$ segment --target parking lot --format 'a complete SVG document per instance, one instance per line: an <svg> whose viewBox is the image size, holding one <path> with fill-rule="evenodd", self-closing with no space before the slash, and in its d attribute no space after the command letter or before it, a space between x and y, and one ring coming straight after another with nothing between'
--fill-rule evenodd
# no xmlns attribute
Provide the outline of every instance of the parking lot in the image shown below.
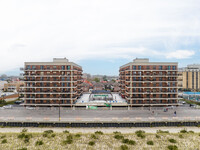
<svg viewBox="0 0 200 150"><path fill-rule="evenodd" d="M164 121L183 120L200 120L200 109L197 109L189 107L190 106L186 104L184 105L179 107L169 108L167 112L165 112L163 107L150 108L152 109L150 111L148 107L141 108L143 107L134 107L129 110L126 108L121 108L110 110L108 109L110 108L101 108L101 110L82 110L79 108L75 108L75 110L74 110L70 108L61 108L60 110L60 114L61 118L60 121L69 121L74 122L78 121L99 122L103 121L107 122L112 121L117 121L121 122L126 121L161 121L166 120ZM46 107L36 108L32 109L32 108L27 109L18 105L13 105L15 106L11 109L0 109L0 121L59 121L59 108L57 107ZM174 113L176 110L176 116Z"/></svg>

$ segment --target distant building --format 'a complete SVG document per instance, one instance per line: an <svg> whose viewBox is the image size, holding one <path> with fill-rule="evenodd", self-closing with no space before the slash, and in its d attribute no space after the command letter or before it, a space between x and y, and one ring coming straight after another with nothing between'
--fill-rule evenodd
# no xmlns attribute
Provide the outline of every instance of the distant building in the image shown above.
<svg viewBox="0 0 200 150"><path fill-rule="evenodd" d="M183 89L196 90L194 91L200 90L200 64L193 64L191 65L187 65L187 67L179 69L179 80L180 80L179 84L182 85L182 89L185 90Z"/></svg>
<svg viewBox="0 0 200 150"><path fill-rule="evenodd" d="M120 84L115 82L115 83L112 84L112 88L113 92L119 92L120 90Z"/></svg>
<svg viewBox="0 0 200 150"><path fill-rule="evenodd" d="M105 89L104 84L100 83L94 83L93 86L93 90L104 90Z"/></svg>
<svg viewBox="0 0 200 150"><path fill-rule="evenodd" d="M8 92L12 92L16 91L19 92L20 88L24 86L24 82L22 81L13 81L15 82L5 83L4 86L4 91Z"/></svg>
<svg viewBox="0 0 200 150"><path fill-rule="evenodd" d="M120 85L121 89L120 93L122 97L124 97L131 106L156 106L160 105L164 106L171 105L177 105L178 103L178 85L177 81L178 73L178 63L176 62L149 62L149 59L138 59L136 58L131 62L120 67Z"/></svg>
<svg viewBox="0 0 200 150"><path fill-rule="evenodd" d="M83 82L83 92L89 92L90 86L90 84L88 83Z"/></svg>
<svg viewBox="0 0 200 150"><path fill-rule="evenodd" d="M25 104L23 105L29 106L27 105L40 106L72 106L77 99L82 95L82 67L72 62L70 62L65 58L55 58L54 57L53 62L25 62L24 67L24 78L25 86L23 91L24 95Z"/></svg>
<svg viewBox="0 0 200 150"><path fill-rule="evenodd" d="M0 81L0 89L1 91L4 87L4 84L9 83L6 81Z"/></svg>

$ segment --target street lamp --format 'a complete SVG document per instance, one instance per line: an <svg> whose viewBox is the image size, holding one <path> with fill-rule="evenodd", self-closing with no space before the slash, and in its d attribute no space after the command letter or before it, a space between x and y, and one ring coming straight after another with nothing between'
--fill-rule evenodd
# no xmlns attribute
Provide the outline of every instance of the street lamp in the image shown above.
<svg viewBox="0 0 200 150"><path fill-rule="evenodd" d="M149 112L151 110L150 107L150 103L151 105L150 100L150 91L145 92L149 94Z"/></svg>
<svg viewBox="0 0 200 150"><path fill-rule="evenodd" d="M61 118L60 115L61 117L60 110L60 100L61 96L60 95L59 102L59 123Z"/></svg>

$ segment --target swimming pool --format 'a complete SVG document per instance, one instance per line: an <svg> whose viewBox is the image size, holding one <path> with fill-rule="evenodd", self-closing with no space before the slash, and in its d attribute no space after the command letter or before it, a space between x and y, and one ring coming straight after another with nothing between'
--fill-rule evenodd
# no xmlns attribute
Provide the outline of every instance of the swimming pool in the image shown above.
<svg viewBox="0 0 200 150"><path fill-rule="evenodd" d="M184 94L191 95L200 95L200 92L183 92Z"/></svg>

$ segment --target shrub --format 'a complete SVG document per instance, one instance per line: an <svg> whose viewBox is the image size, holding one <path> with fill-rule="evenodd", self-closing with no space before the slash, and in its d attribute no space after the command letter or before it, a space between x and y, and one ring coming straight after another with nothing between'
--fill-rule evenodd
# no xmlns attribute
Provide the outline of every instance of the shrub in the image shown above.
<svg viewBox="0 0 200 150"><path fill-rule="evenodd" d="M120 140L120 139L124 139L124 136L120 135L115 135L114 138Z"/></svg>
<svg viewBox="0 0 200 150"><path fill-rule="evenodd" d="M139 134L144 134L146 132L142 130L139 130L134 133Z"/></svg>
<svg viewBox="0 0 200 150"><path fill-rule="evenodd" d="M122 150L128 150L128 146L126 145L121 145L120 148Z"/></svg>
<svg viewBox="0 0 200 150"><path fill-rule="evenodd" d="M75 134L75 137L79 137L78 138L82 136L79 134Z"/></svg>
<svg viewBox="0 0 200 150"><path fill-rule="evenodd" d="M25 136L25 134L23 133L19 134L18 137L19 139L23 139Z"/></svg>
<svg viewBox="0 0 200 150"><path fill-rule="evenodd" d="M183 138L183 135L181 134L180 133L179 138Z"/></svg>
<svg viewBox="0 0 200 150"><path fill-rule="evenodd" d="M43 132L47 134L52 134L53 132L53 130L47 130Z"/></svg>
<svg viewBox="0 0 200 150"><path fill-rule="evenodd" d="M122 143L127 143L128 144L129 143L129 139L124 139L123 138Z"/></svg>
<svg viewBox="0 0 200 150"><path fill-rule="evenodd" d="M27 134L23 137L26 138L32 138L32 134Z"/></svg>
<svg viewBox="0 0 200 150"><path fill-rule="evenodd" d="M169 139L168 141L172 143L176 143L178 142L174 139Z"/></svg>
<svg viewBox="0 0 200 150"><path fill-rule="evenodd" d="M29 130L24 128L21 132L24 133L28 131Z"/></svg>
<svg viewBox="0 0 200 150"><path fill-rule="evenodd" d="M156 138L160 138L160 136L156 134Z"/></svg>
<svg viewBox="0 0 200 150"><path fill-rule="evenodd" d="M19 150L27 150L27 148L19 148L21 149L16 149Z"/></svg>
<svg viewBox="0 0 200 150"><path fill-rule="evenodd" d="M73 140L72 139L68 139L64 141L63 142L64 145L68 144L72 144L73 142Z"/></svg>
<svg viewBox="0 0 200 150"><path fill-rule="evenodd" d="M187 131L188 130L184 129L179 132L181 133L187 133Z"/></svg>
<svg viewBox="0 0 200 150"><path fill-rule="evenodd" d="M37 140L39 141L36 141L35 145L38 146L39 145L43 145L44 144L42 140Z"/></svg>
<svg viewBox="0 0 200 150"><path fill-rule="evenodd" d="M91 146L95 145L95 142L94 141L91 141L87 144Z"/></svg>
<svg viewBox="0 0 200 150"><path fill-rule="evenodd" d="M72 141L73 137L70 133L67 137L67 139L71 139Z"/></svg>
<svg viewBox="0 0 200 150"><path fill-rule="evenodd" d="M137 144L136 143L135 141L131 140L129 140L128 144L133 145Z"/></svg>
<svg viewBox="0 0 200 150"><path fill-rule="evenodd" d="M55 137L56 135L57 134L52 134L51 137Z"/></svg>
<svg viewBox="0 0 200 150"><path fill-rule="evenodd" d="M7 139L3 139L1 143L3 143L1 144L7 143Z"/></svg>
<svg viewBox="0 0 200 150"><path fill-rule="evenodd" d="M48 137L48 134L47 133L43 133L43 137Z"/></svg>
<svg viewBox="0 0 200 150"><path fill-rule="evenodd" d="M98 139L98 137L94 134L92 134L91 137L93 139Z"/></svg>
<svg viewBox="0 0 200 150"><path fill-rule="evenodd" d="M137 136L141 138L145 138L145 133L144 135L145 131L139 130L135 132Z"/></svg>
<svg viewBox="0 0 200 150"><path fill-rule="evenodd" d="M169 133L169 131L157 130L157 133Z"/></svg>
<svg viewBox="0 0 200 150"><path fill-rule="evenodd" d="M116 134L121 134L121 132L115 131L115 132L112 133Z"/></svg>
<svg viewBox="0 0 200 150"><path fill-rule="evenodd" d="M150 145L154 145L153 141L147 141L147 144Z"/></svg>
<svg viewBox="0 0 200 150"><path fill-rule="evenodd" d="M189 133L194 133L194 131L189 131Z"/></svg>
<svg viewBox="0 0 200 150"><path fill-rule="evenodd" d="M29 138L25 138L24 141L24 143L29 143L30 138L29 140Z"/></svg>
<svg viewBox="0 0 200 150"><path fill-rule="evenodd" d="M64 130L63 133L69 133L69 131L68 130Z"/></svg>
<svg viewBox="0 0 200 150"><path fill-rule="evenodd" d="M95 134L103 135L103 132L101 131L96 131Z"/></svg>
<svg viewBox="0 0 200 150"><path fill-rule="evenodd" d="M6 137L6 135L2 135L0 138L2 139Z"/></svg>
<svg viewBox="0 0 200 150"><path fill-rule="evenodd" d="M178 150L178 147L175 145L169 145L167 148L170 150Z"/></svg>

